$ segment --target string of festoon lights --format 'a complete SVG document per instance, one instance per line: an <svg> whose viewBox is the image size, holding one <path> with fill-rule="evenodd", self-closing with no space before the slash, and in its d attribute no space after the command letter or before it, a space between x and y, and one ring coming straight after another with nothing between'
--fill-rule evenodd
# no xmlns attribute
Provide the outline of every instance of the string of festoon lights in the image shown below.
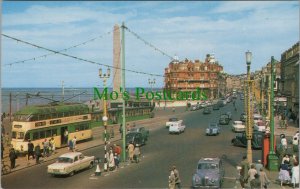
<svg viewBox="0 0 300 189"><path fill-rule="evenodd" d="M2 33L2 36L16 41L22 43L35 47L39 49L42 49L48 51L53 53L51 54L57 54L71 58L81 61L89 63L98 65L108 67L106 68L111 68L123 70L125 71L134 73L139 74L153 76L160 77L164 77L164 75L157 74L144 72L130 69L126 69L118 67L105 64L82 58L72 55L67 54L59 51L54 50L44 47L19 39Z"/></svg>
<svg viewBox="0 0 300 189"><path fill-rule="evenodd" d="M93 42L99 39L101 39L106 36L110 34L116 30L115 28L114 30L107 32L101 35L90 39L85 41L69 47L68 48L60 49L62 50L57 50L57 52L65 52L71 49L88 44L88 43ZM50 53L42 55L27 59L23 60L16 61L11 63L4 64L4 66L11 66L15 64L19 64L24 63L30 61L34 61L41 58L45 58L49 56L57 54L52 52L53 53Z"/></svg>

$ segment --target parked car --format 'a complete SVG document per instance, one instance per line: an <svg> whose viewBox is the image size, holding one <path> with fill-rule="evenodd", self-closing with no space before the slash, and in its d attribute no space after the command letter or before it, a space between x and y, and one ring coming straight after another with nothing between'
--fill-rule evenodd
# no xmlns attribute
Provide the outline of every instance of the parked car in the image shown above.
<svg viewBox="0 0 300 189"><path fill-rule="evenodd" d="M143 135L141 132L128 132L130 133L126 134L125 140L126 142L126 146L128 146L131 141L133 145L136 146L140 146L145 145L147 140Z"/></svg>
<svg viewBox="0 0 300 189"><path fill-rule="evenodd" d="M244 132L245 130L245 126L242 121L234 121L232 125L232 131L237 132Z"/></svg>
<svg viewBox="0 0 300 189"><path fill-rule="evenodd" d="M254 131L252 135L252 141L251 139L252 148L255 149L260 149L262 148L263 138L263 134L262 132ZM231 142L234 146L247 147L247 142L246 133L244 132L242 133L238 133L235 138L231 140Z"/></svg>
<svg viewBox="0 0 300 189"><path fill-rule="evenodd" d="M201 158L198 162L196 173L193 175L192 182L192 187L195 188L221 188L223 181L224 173L225 173L223 165L221 159L217 158Z"/></svg>
<svg viewBox="0 0 300 189"><path fill-rule="evenodd" d="M246 117L247 117L245 113L242 113L240 117L240 121L245 122L246 121Z"/></svg>
<svg viewBox="0 0 300 189"><path fill-rule="evenodd" d="M263 121L259 121L255 123L254 126L254 131L256 131L265 132L266 130L266 125Z"/></svg>
<svg viewBox="0 0 300 189"><path fill-rule="evenodd" d="M182 124L182 120L179 120L178 118L172 117L174 118L170 118L166 123L166 128L169 128L170 125L175 122L181 122Z"/></svg>
<svg viewBox="0 0 300 189"><path fill-rule="evenodd" d="M219 110L220 109L218 104L214 104L213 106L213 110Z"/></svg>
<svg viewBox="0 0 300 189"><path fill-rule="evenodd" d="M228 114L229 120L232 120L232 113L230 111L226 112L227 116Z"/></svg>
<svg viewBox="0 0 300 189"><path fill-rule="evenodd" d="M87 168L92 168L94 165L95 156L85 156L80 152L68 152L70 153L66 153L58 157L57 161L55 163L48 165L47 170L48 173L52 175L67 175L71 176L75 174L74 173Z"/></svg>
<svg viewBox="0 0 300 189"><path fill-rule="evenodd" d="M206 127L206 135L211 136L211 135L215 135L215 136L219 134L220 132L220 128L218 124L219 123L212 122L214 123L210 123L208 127L207 129Z"/></svg>
<svg viewBox="0 0 300 189"><path fill-rule="evenodd" d="M197 105L192 105L190 109L191 111L195 111L199 109L198 108Z"/></svg>
<svg viewBox="0 0 300 189"><path fill-rule="evenodd" d="M228 125L230 121L229 116L226 114L222 114L219 119L219 124L224 125Z"/></svg>
<svg viewBox="0 0 300 189"><path fill-rule="evenodd" d="M185 131L185 125L184 125L180 122L174 122L174 123L170 125L169 129L169 133L172 134L174 133L179 134Z"/></svg>
<svg viewBox="0 0 300 189"><path fill-rule="evenodd" d="M210 114L211 113L211 109L207 107L205 107L203 111L203 114Z"/></svg>
<svg viewBox="0 0 300 189"><path fill-rule="evenodd" d="M144 137L147 142L149 135L149 130L144 127L134 127L136 128L131 128L128 132L128 133L133 132L139 132L143 135L143 139Z"/></svg>

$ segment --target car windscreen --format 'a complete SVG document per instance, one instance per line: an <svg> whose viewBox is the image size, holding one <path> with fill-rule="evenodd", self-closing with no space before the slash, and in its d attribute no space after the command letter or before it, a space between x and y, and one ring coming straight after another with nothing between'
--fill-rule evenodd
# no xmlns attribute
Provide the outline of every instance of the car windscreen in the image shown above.
<svg viewBox="0 0 300 189"><path fill-rule="evenodd" d="M59 157L57 161L59 163L73 163L73 159L66 157Z"/></svg>
<svg viewBox="0 0 300 189"><path fill-rule="evenodd" d="M178 121L178 119L176 118L170 118L169 120L170 122L174 121Z"/></svg>
<svg viewBox="0 0 300 189"><path fill-rule="evenodd" d="M218 165L215 163L199 163L198 165L198 169L218 169Z"/></svg>

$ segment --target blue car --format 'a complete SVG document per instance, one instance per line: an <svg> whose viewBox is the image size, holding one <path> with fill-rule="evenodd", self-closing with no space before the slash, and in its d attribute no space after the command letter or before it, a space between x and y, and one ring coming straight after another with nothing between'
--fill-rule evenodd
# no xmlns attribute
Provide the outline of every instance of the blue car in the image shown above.
<svg viewBox="0 0 300 189"><path fill-rule="evenodd" d="M209 136L213 135L215 136L219 134L220 132L220 128L218 124L219 123L210 123L209 127L207 128L206 129L206 135Z"/></svg>

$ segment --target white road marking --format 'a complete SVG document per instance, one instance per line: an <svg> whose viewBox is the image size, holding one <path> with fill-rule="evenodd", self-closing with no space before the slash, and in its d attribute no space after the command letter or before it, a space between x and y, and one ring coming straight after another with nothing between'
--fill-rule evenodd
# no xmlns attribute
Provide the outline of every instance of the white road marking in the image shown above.
<svg viewBox="0 0 300 189"><path fill-rule="evenodd" d="M95 177L91 177L88 179L93 180L97 180L99 178Z"/></svg>

